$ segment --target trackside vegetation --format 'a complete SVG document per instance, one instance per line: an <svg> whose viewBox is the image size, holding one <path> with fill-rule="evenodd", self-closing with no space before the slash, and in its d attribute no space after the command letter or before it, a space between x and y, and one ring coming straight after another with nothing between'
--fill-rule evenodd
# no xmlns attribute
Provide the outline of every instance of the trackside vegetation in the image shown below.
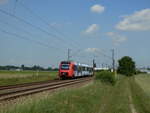
<svg viewBox="0 0 150 113"><path fill-rule="evenodd" d="M113 85L115 85L116 81L115 74L113 72L107 71L99 71L101 72L97 72L95 78L95 79L100 80L103 82L110 83Z"/></svg>
<svg viewBox="0 0 150 113"><path fill-rule="evenodd" d="M150 75L144 74L139 75L129 76L118 75L117 80L113 86L111 82L110 82L112 78L108 78L114 76L114 74L110 72L106 71L101 71L103 72L96 72L95 78L94 81L93 81L82 87L79 87L62 89L53 93L51 92L46 92L35 95L31 95L23 98L17 99L16 103L8 102L5 106L2 104L0 104L0 113L133 113L133 109L135 109L135 113L150 113L150 89L149 85L150 79Z"/></svg>
<svg viewBox="0 0 150 113"><path fill-rule="evenodd" d="M144 75L138 75L134 77L133 76L130 80L130 84L132 93L133 100L135 101L133 101L135 106L139 113L150 113L150 94L149 90L150 90L149 84L150 80L150 75L142 74ZM142 79L140 82L139 84L139 81L136 80L140 78L141 79Z"/></svg>
<svg viewBox="0 0 150 113"><path fill-rule="evenodd" d="M0 113L131 113L129 106L129 100L127 97L129 92L128 88L128 82L124 76L121 76L119 80L116 84L117 85L113 86L109 84L104 83L98 80L95 80L87 85L83 87L77 88L73 88L59 91L52 94L46 93L48 94L40 94L37 96L33 96L26 98L26 99L21 105L18 99L18 102L13 105L10 106L9 104L0 108Z"/></svg>

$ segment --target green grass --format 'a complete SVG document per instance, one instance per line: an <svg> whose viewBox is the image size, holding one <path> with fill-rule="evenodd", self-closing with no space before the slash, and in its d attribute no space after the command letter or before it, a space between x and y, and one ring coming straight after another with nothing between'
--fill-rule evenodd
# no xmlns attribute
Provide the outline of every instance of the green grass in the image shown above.
<svg viewBox="0 0 150 113"><path fill-rule="evenodd" d="M23 103L22 101L20 105L20 102L15 103L15 104L10 106L9 104L5 107L0 108L1 113L131 113L129 107L129 101L127 97L128 95L128 82L125 77L120 77L120 79L115 86L110 85L110 84L103 83L102 84L100 80L96 80L85 87L83 87L76 89L67 89L63 91L58 92L52 95L48 94L42 95L44 94L39 95L38 97L34 97L26 99Z"/></svg>
<svg viewBox="0 0 150 113"><path fill-rule="evenodd" d="M137 113L150 113L150 104L149 81L150 81L149 76L145 75L137 75L133 77L129 77L118 75L118 80L116 84L112 85L106 82L101 82L101 80L94 80L94 82L90 83L87 85L83 87L77 88L69 88L71 89L66 88L65 90L61 90L52 94L47 92L48 93L42 93L35 96L31 96L27 97L23 102L22 98L12 105L12 103L9 103L5 106L1 106L0 109L0 113L131 113L131 106L129 105L133 104ZM132 101L128 99L130 95L132 97Z"/></svg>
<svg viewBox="0 0 150 113"><path fill-rule="evenodd" d="M58 72L54 71L39 71L41 72L33 71L0 71L0 86L3 85L10 85L15 84L26 83L33 82L42 81L55 79L57 76Z"/></svg>
<svg viewBox="0 0 150 113"><path fill-rule="evenodd" d="M135 76L135 78L130 79L131 90L132 92L133 102L135 106L136 110L137 108L138 113L150 113L150 91L149 93L150 86L149 88L150 79L149 75L143 74L145 75L139 75Z"/></svg>
<svg viewBox="0 0 150 113"><path fill-rule="evenodd" d="M128 84L127 78L123 76L120 76L120 78L117 83L116 85L111 88L110 92L105 94L104 104L103 106L105 107L103 111L100 113L131 113L130 110L129 105L129 101L128 97L129 93Z"/></svg>
<svg viewBox="0 0 150 113"><path fill-rule="evenodd" d="M141 74L137 76L135 76L135 81L137 82L147 95L150 95L150 74Z"/></svg>

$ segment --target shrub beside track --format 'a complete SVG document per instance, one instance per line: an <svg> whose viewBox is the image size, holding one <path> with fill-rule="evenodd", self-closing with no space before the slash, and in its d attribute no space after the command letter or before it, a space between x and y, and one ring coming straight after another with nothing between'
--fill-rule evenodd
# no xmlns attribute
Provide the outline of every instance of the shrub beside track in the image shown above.
<svg viewBox="0 0 150 113"><path fill-rule="evenodd" d="M116 79L114 73L107 71L100 71L102 72L97 72L95 78L95 79L100 80L103 82L110 83L113 85L116 83Z"/></svg>

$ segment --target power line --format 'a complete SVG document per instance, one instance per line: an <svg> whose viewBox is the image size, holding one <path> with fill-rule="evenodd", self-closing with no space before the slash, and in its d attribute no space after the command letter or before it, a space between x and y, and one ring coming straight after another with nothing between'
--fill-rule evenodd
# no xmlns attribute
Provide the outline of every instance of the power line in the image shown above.
<svg viewBox="0 0 150 113"><path fill-rule="evenodd" d="M7 25L13 28L14 30L14 28L18 30L20 30L26 34L29 34L27 35L35 37L33 34L23 29L20 29L20 28L9 23L4 21L0 20L0 24L1 23L5 25Z"/></svg>
<svg viewBox="0 0 150 113"><path fill-rule="evenodd" d="M26 6L24 4L20 2L20 3L28 12L37 17L40 20L46 25L54 30L54 31L57 32L59 35L63 35L65 37L67 36L62 32L57 29L55 27L49 24L49 22L44 19L40 16L38 14L35 13L29 7ZM72 43L73 45L76 45L77 48L80 44L76 42L76 44ZM69 44L71 44L69 43ZM76 45L76 44L78 44ZM79 45L77 46L77 45Z"/></svg>
<svg viewBox="0 0 150 113"><path fill-rule="evenodd" d="M62 39L53 34L51 34L50 32L48 32L43 29L37 26L32 24L30 22L28 22L22 18L16 16L6 11L5 11L4 10L0 9L1 14L2 13L9 16L14 18L28 25L30 25L32 27L41 31L41 32L46 33L47 35L50 35L53 36L52 38L59 40L59 41L65 41ZM54 37L55 37L55 38Z"/></svg>
<svg viewBox="0 0 150 113"><path fill-rule="evenodd" d="M63 32L61 32L55 28L55 27L50 24L49 24L49 22L48 22L40 16L32 11L31 9L23 4L23 3L20 2L20 3L22 7L25 8L30 13L39 19L38 19L41 20L44 24L53 29L56 32L60 35L62 36L63 35L63 37L66 37L66 35ZM77 45L80 45L76 42L76 44L72 43L75 46L76 45L76 47L79 47ZM70 44L70 43L69 43ZM77 45L76 44L77 44Z"/></svg>
<svg viewBox="0 0 150 113"><path fill-rule="evenodd" d="M46 31L45 30L37 26L32 24L24 19L16 16L8 12L1 9L0 10L0 12L11 17L15 18L16 20L20 21L28 25L30 25L32 27L39 30L38 30L52 36L54 36L54 37L52 37L53 39L55 36L58 39L62 41L65 41L58 37L57 36ZM46 45L38 41L36 43L39 43L40 45ZM9 32L6 31L1 31L6 33L9 34ZM17 34L15 34L16 37L18 37L18 35ZM11 34L11 35L14 35L14 34ZM46 46L47 46L47 45Z"/></svg>
<svg viewBox="0 0 150 113"><path fill-rule="evenodd" d="M82 52L81 51L83 50L79 49L70 56L73 57L76 55L76 58L78 54Z"/></svg>
<svg viewBox="0 0 150 113"><path fill-rule="evenodd" d="M10 32L2 29L0 27L0 31L6 34L17 37L17 38L22 39L29 41L31 41L39 45L43 46L47 48L53 48L58 50L62 50L59 48L57 48L46 44L39 41L33 40L27 37L21 36L15 33Z"/></svg>
<svg viewBox="0 0 150 113"><path fill-rule="evenodd" d="M101 51L95 51L98 52L97 55L99 53L105 57L109 59L112 59L112 57L105 54Z"/></svg>
<svg viewBox="0 0 150 113"><path fill-rule="evenodd" d="M14 6L13 9L13 13L15 16L15 11L17 7L17 4L18 0L15 0Z"/></svg>

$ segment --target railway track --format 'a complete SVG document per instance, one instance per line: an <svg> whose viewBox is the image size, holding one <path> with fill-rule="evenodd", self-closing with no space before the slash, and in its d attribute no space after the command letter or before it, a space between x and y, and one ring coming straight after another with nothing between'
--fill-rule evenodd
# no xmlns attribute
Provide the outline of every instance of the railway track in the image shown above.
<svg viewBox="0 0 150 113"><path fill-rule="evenodd" d="M85 82L92 80L92 77L88 77L84 78L69 80L60 80L62 81L58 80L41 82L32 83L28 84L21 84L10 86L6 86L0 87L0 102L3 101L15 99L19 97L20 97L33 94L45 91L52 90L60 88L69 86Z"/></svg>
<svg viewBox="0 0 150 113"><path fill-rule="evenodd" d="M6 89L15 88L19 87L23 87L27 86L36 85L44 83L56 82L60 80L48 80L46 81L34 82L30 83L26 83L13 85L0 86L0 91Z"/></svg>

